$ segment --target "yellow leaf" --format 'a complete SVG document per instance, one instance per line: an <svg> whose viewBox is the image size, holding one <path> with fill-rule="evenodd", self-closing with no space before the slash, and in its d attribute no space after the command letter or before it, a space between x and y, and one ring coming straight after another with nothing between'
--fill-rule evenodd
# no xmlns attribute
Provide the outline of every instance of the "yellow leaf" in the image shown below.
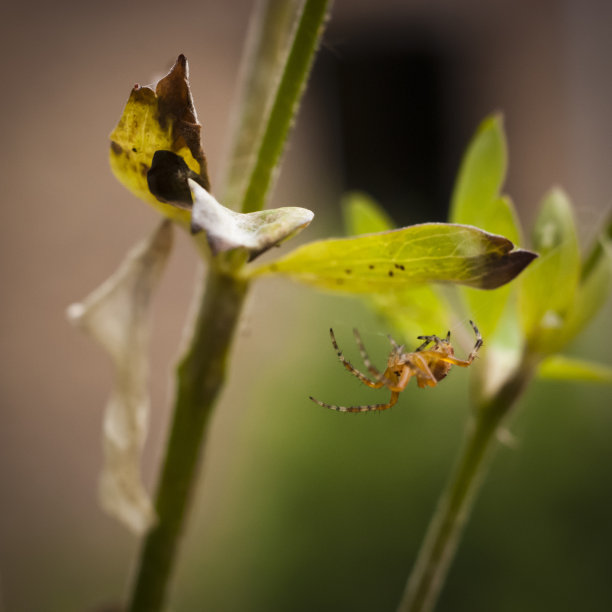
<svg viewBox="0 0 612 612"><path fill-rule="evenodd" d="M150 191L147 178L156 151L170 151L180 156L194 173L200 177L203 188L210 189L205 158L200 141L200 130L188 83L188 67L186 58L181 54L170 72L154 86L134 86L119 122L111 134L110 161L111 168L117 179L136 196L151 204L163 214L186 227L190 226L190 210L157 199Z"/></svg>

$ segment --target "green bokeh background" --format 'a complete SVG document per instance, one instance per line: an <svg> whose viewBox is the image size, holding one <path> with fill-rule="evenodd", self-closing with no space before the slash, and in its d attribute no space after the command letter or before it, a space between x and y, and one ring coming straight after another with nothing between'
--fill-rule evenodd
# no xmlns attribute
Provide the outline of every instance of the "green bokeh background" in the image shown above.
<svg viewBox="0 0 612 612"><path fill-rule="evenodd" d="M176 587L178 609L249 610L394 610L433 508L456 455L468 413L468 371L456 369L436 389L409 388L389 413L361 415L339 414L319 408L305 399L309 393L331 402L358 403L381 399L344 372L328 342L323 321L333 324L347 355L359 362L347 319L360 327L377 363L383 362L388 349L378 321L346 300L326 297L307 298L309 311L296 314L301 332L290 331L292 347L281 348L253 388L239 426L237 450L217 468L225 474L217 510L210 514L196 503L197 525L186 542L183 572ZM611 566L612 452L610 437L612 393L609 388L535 381L509 424L515 443L498 447L438 609L443 610L606 610L612 605ZM608 310L573 349L579 353L610 360L609 348L598 341L605 332Z"/></svg>

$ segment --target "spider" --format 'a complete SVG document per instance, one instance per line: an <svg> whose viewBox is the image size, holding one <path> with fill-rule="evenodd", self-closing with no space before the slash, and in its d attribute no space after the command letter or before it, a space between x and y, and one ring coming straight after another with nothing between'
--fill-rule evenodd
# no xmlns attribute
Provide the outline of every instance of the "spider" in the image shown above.
<svg viewBox="0 0 612 612"><path fill-rule="evenodd" d="M398 345L393 338L389 336L392 347L384 373L380 373L372 364L369 359L358 331L354 329L355 338L363 360L374 381L359 371L345 358L336 341L333 330L330 329L331 340L341 362L348 371L369 387L376 389L386 386L391 392L389 403L354 406L345 406L331 405L320 401L310 396L311 400L321 406L341 412L365 412L386 410L396 404L400 393L404 390L412 377L416 376L418 388L432 387L446 377L452 365L467 367L471 365L483 343L481 335L475 324L469 321L476 335L476 343L465 361L454 357L454 350L450 342L450 330L444 339L434 335L420 336L416 339L425 341L414 352L406 353L403 345Z"/></svg>

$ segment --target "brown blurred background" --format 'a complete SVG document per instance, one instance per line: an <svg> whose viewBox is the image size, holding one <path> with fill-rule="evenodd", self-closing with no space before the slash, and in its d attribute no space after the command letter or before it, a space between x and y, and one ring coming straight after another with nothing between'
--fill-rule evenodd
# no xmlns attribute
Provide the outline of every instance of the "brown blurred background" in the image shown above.
<svg viewBox="0 0 612 612"><path fill-rule="evenodd" d="M59 0L53 3L4 3L0 28L2 56L0 279L2 289L0 393L0 610L11 612L85 610L121 597L137 548L137 540L99 510L95 494L101 459L100 424L112 374L107 359L92 343L66 324L64 309L94 288L115 269L129 247L155 227L156 214L115 182L107 163L108 138L134 83L149 83L165 73L180 52L190 59L191 82L214 186L226 152L229 117L252 2L82 2ZM576 204L582 237L591 239L611 207L612 4L601 1L338 1L273 196L273 204L306 206L318 215L301 240L341 233L339 199L345 189L367 189L402 223L444 219L460 156L480 120L496 109L504 112L511 156L507 189L528 226L540 197L553 184L563 185ZM442 390L428 409L414 406L418 395L381 419L331 420L305 400L326 381L331 401L358 392L336 367L325 331L334 323L346 339L353 324L366 321L366 336L386 331L357 304L281 283L265 282L256 288L235 351L230 382L215 423L204 482L196 501L175 588L175 610L330 610L393 610L436 495L448 470L467 408ZM525 445L500 459L475 520L440 610L610 610L611 525L610 392L566 386L536 388L530 415L516 425ZM167 426L170 373L190 298L197 260L186 238L180 235L156 303L152 358L153 415L144 463L147 484L153 485ZM611 363L609 306L574 352ZM417 438L433 438L440 448L397 437L398 417ZM552 488L554 492L536 508L539 492ZM407 494L394 504L393 491Z"/></svg>

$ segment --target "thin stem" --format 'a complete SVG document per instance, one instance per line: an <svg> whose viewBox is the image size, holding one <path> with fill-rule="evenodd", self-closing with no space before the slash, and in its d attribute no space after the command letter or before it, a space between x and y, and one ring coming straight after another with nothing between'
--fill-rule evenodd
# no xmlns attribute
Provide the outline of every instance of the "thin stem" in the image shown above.
<svg viewBox="0 0 612 612"><path fill-rule="evenodd" d="M480 405L468 423L464 443L456 468L441 497L405 589L398 612L427 612L433 610L442 589L480 485L484 479L495 444L495 434L501 422L519 398L531 377L535 367L532 359L525 357L521 367L494 396Z"/></svg>
<svg viewBox="0 0 612 612"><path fill-rule="evenodd" d="M228 353L248 288L246 282L213 269L209 272L200 310L196 319L190 347L178 366L174 416L156 499L157 522L147 535L141 554L139 569L129 609L133 612L152 612L162 609L171 572L190 499L196 483L200 457L203 451L207 428L215 401L224 383Z"/></svg>
<svg viewBox="0 0 612 612"><path fill-rule="evenodd" d="M266 197L269 191L274 173L284 147L287 135L291 126L308 77L325 22L329 0L306 0L280 83L278 87L257 155L257 160L245 194L242 206L242 212L251 212L263 209Z"/></svg>
<svg viewBox="0 0 612 612"><path fill-rule="evenodd" d="M231 126L232 133L230 154L227 161L226 176L220 191L224 205L233 207L242 203L249 179L255 165L265 125L261 118L268 116L285 66L288 52L302 7L302 0L258 0L254 14L250 24L244 48L240 78L241 89L240 102L235 108L236 114L232 119Z"/></svg>

